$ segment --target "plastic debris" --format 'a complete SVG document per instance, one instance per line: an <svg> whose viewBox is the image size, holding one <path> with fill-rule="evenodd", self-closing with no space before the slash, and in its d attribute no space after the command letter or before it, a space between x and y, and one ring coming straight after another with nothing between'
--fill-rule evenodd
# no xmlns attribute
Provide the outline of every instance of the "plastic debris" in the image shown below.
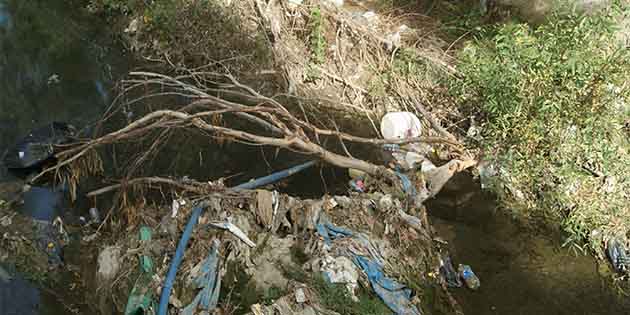
<svg viewBox="0 0 630 315"><path fill-rule="evenodd" d="M353 190L357 192L364 193L365 191L365 185L363 180L361 179L357 179L349 181L349 185Z"/></svg>
<svg viewBox="0 0 630 315"><path fill-rule="evenodd" d="M273 224L275 207L274 206L274 195L272 192L265 190L258 190L256 195L257 201L256 213L259 223L271 230Z"/></svg>
<svg viewBox="0 0 630 315"><path fill-rule="evenodd" d="M324 3L332 4L333 5L337 7L342 7L344 4L344 0L325 0Z"/></svg>
<svg viewBox="0 0 630 315"><path fill-rule="evenodd" d="M47 85L59 84L61 82L60 77L58 74L52 74L47 80Z"/></svg>
<svg viewBox="0 0 630 315"><path fill-rule="evenodd" d="M401 139L419 137L422 133L422 126L418 117L414 114L410 112L389 112L381 119L380 130L384 139ZM371 12L371 11L365 14L364 16ZM376 15L372 12L374 16Z"/></svg>
<svg viewBox="0 0 630 315"><path fill-rule="evenodd" d="M480 286L480 281L479 279L472 270L471 266L460 264L458 267L458 273L463 280L467 287L473 290L477 290Z"/></svg>
<svg viewBox="0 0 630 315"><path fill-rule="evenodd" d="M459 274L455 269L452 263L451 257L447 255L443 255L440 258L440 263L439 272L441 276L446 282L447 286L453 288L460 288L462 285Z"/></svg>
<svg viewBox="0 0 630 315"><path fill-rule="evenodd" d="M4 162L7 167L11 169L21 169L34 167L47 160L53 156L54 152L54 146L68 142L76 134L76 129L69 124L56 122L50 124L34 130L27 136L22 139L12 147L8 151L4 158Z"/></svg>
<svg viewBox="0 0 630 315"><path fill-rule="evenodd" d="M98 209L93 207L89 209L89 214L92 222L96 223L100 223L101 222L100 213Z"/></svg>
<svg viewBox="0 0 630 315"><path fill-rule="evenodd" d="M61 237L61 238L65 244L69 243L70 240L67 232L64 226L63 219L62 221L61 217L56 217L53 221L52 226L58 230L56 231L57 235Z"/></svg>
<svg viewBox="0 0 630 315"><path fill-rule="evenodd" d="M197 308L209 312L214 311L217 305L221 286L221 279L219 269L219 259L218 254L220 243L216 238L213 242L211 250L202 267L199 275L193 281L193 286L197 289L201 289L191 303L182 310L182 315L194 315Z"/></svg>
<svg viewBox="0 0 630 315"><path fill-rule="evenodd" d="M624 242L617 238L611 238L607 243L607 250L606 248L607 255L615 271L619 273L624 273L629 271L628 269L630 266L630 252L624 244Z"/></svg>
<svg viewBox="0 0 630 315"><path fill-rule="evenodd" d="M250 247L255 247L256 245L244 232L232 223L230 222L211 222L208 224L214 227L222 229L227 230L240 239L246 244Z"/></svg>
<svg viewBox="0 0 630 315"><path fill-rule="evenodd" d="M306 296L303 288L298 288L295 290L295 294L296 302L301 304L306 302Z"/></svg>
<svg viewBox="0 0 630 315"><path fill-rule="evenodd" d="M135 18L131 20L129 24L124 30L125 33L136 33L139 27L139 19L137 18Z"/></svg>
<svg viewBox="0 0 630 315"><path fill-rule="evenodd" d="M492 179L498 175L498 172L494 164L486 161L482 161L484 162L479 163L478 170L482 189L486 189L492 186Z"/></svg>
<svg viewBox="0 0 630 315"><path fill-rule="evenodd" d="M140 255L140 267L141 273L130 293L125 310L125 315L133 315L142 314L147 315L154 314L155 304L150 286L154 272L154 266L151 257L144 255ZM139 234L141 241L145 244L151 241L152 235L151 228L144 226L140 228Z"/></svg>
<svg viewBox="0 0 630 315"><path fill-rule="evenodd" d="M172 201L171 212L171 218L176 218L180 208L180 207L186 204L186 201L183 199L176 199Z"/></svg>
<svg viewBox="0 0 630 315"><path fill-rule="evenodd" d="M33 220L36 234L38 247L47 254L49 267L55 268L63 265L62 250L62 244L59 239L58 234L53 224L49 221Z"/></svg>
<svg viewBox="0 0 630 315"><path fill-rule="evenodd" d="M366 274L372 288L375 292L392 311L400 315L418 315L422 314L418 308L411 302L412 290L390 278L386 277L383 271L384 259L374 247L366 236L362 234L356 234L346 228L338 227L329 222L323 217L317 227L318 232L328 244L332 244L332 239L350 237L356 239L370 255L369 257L353 253L349 254L354 263L358 267Z"/></svg>
<svg viewBox="0 0 630 315"><path fill-rule="evenodd" d="M403 189L407 195L411 197L415 197L417 194L417 192L414 186L410 180L407 176L397 171L394 173L398 176L402 183L403 187Z"/></svg>
<svg viewBox="0 0 630 315"><path fill-rule="evenodd" d="M103 249L99 254L97 259L98 265L97 274L99 281L106 281L104 282L112 281L118 272L120 268L121 260L121 251L120 247L114 246L108 246Z"/></svg>
<svg viewBox="0 0 630 315"><path fill-rule="evenodd" d="M411 302L412 290L394 280L385 276L381 265L365 257L356 255L355 258L355 263L360 266L362 270L366 273L372 288L388 307L397 314L402 315L422 314L418 308Z"/></svg>
<svg viewBox="0 0 630 315"><path fill-rule="evenodd" d="M321 272L322 270L324 277L329 283L338 284L345 284L345 285L353 300L358 300L355 294L355 291L358 286L359 275L353 261L344 256L335 257L327 256L322 260Z"/></svg>

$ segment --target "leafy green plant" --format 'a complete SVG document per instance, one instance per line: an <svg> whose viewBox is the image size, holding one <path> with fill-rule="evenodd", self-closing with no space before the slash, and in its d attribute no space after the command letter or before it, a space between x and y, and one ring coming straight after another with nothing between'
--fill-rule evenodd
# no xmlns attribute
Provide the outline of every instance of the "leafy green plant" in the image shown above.
<svg viewBox="0 0 630 315"><path fill-rule="evenodd" d="M319 6L314 6L311 11L308 25L309 29L308 33L309 39L309 48L311 54L307 71L307 75L315 80L320 77L319 69L317 67L325 62L326 54L326 40L324 34L325 30L325 26L321 10Z"/></svg>
<svg viewBox="0 0 630 315"><path fill-rule="evenodd" d="M310 41L311 57L311 61L316 64L322 64L325 60L326 40L324 36L324 25L320 7L315 5L311 11L310 20Z"/></svg>
<svg viewBox="0 0 630 315"><path fill-rule="evenodd" d="M628 117L628 94L625 75L630 68L630 56L627 49L619 44L615 25L621 11L611 10L592 15L568 14L555 14L545 23L535 28L525 24L509 23L498 27L490 38L477 38L464 47L458 59L459 78L450 82L452 91L470 112L482 117L485 153L501 167L498 180L502 185L494 186L505 206L527 217L547 219L549 223L559 221L571 240L580 243L588 239L594 229L602 229L605 234L626 233L630 228L630 216L625 195L629 187L628 176L630 156L628 140L622 129L624 117ZM600 249L597 242L591 242L592 249Z"/></svg>

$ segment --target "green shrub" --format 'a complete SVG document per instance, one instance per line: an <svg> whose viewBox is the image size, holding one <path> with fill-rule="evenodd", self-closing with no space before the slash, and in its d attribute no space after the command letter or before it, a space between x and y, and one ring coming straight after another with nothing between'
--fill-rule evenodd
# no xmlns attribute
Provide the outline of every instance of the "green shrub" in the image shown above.
<svg viewBox="0 0 630 315"><path fill-rule="evenodd" d="M458 58L458 66L461 76L451 82L451 89L469 111L482 119L484 152L501 167L494 187L506 207L528 217L542 218L549 222L559 222L575 244L588 240L594 229L605 233L599 235L626 233L630 224L630 211L628 204L630 161L628 137L622 127L629 114L626 74L630 67L630 57L626 47L620 47L616 34L615 22L622 10L611 10L595 15L554 15L546 23L534 28L524 24L511 23L497 27L490 39L478 38L465 45ZM592 241L591 247L598 250L600 242Z"/></svg>

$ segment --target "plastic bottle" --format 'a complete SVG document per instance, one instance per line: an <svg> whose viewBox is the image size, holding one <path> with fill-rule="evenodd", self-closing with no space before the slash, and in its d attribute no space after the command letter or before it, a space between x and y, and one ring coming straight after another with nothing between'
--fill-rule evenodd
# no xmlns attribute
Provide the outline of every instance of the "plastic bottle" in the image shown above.
<svg viewBox="0 0 630 315"><path fill-rule="evenodd" d="M458 269L459 276L463 279L468 288L472 289L473 290L477 290L480 286L480 282L479 278L475 275L470 266L466 265L459 264Z"/></svg>

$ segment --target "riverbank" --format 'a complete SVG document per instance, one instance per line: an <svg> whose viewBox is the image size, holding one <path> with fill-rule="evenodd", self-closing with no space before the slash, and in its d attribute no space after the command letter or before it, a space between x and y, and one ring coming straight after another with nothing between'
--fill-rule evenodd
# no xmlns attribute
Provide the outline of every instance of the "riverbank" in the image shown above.
<svg viewBox="0 0 630 315"><path fill-rule="evenodd" d="M168 1L162 3L93 1L85 10L108 20L143 68L175 76L186 85L157 73L137 72L124 79L114 93L124 92L110 108L114 124L102 124L101 136L164 108L171 115L137 130L121 144L106 137L93 143L102 158L90 154L89 165L104 165L105 172L97 172L95 188L108 188L115 193L91 195L89 203L107 213L113 199L114 206L102 225L69 222L77 228L84 260L77 272L90 294L87 308L120 314L140 272L141 254L155 258L156 276L150 290L157 298L178 237L201 190L206 193L268 173L304 159L284 150L237 143L260 139L227 130L250 126L246 122L228 119L226 113L186 112L191 99L213 100L211 104L256 106L274 116L261 116L275 126L302 119L298 128L288 123L289 131L329 151L382 165L382 152L365 143L350 143L349 135L380 139L378 124L384 112L403 110L415 111L422 120L423 132L444 142L430 144L427 156L439 165L453 158L483 156L481 174L495 155L488 148L504 149L509 143L497 135L488 119L492 99L486 93L494 77L487 73L506 74L502 64L492 63L503 33L520 45L519 38L534 48L556 49L526 25L474 27L481 17L470 7L455 8L420 4L399 6L349 2L338 8L332 0L314 3ZM397 213L381 209L383 195L363 195L371 202L349 207L341 205L349 189L346 169L326 166L297 178L267 188L292 195L304 205L292 207L308 214L320 203L333 222L394 246L382 248L394 261L386 273L413 289L415 304L432 313L459 313L458 303L470 314L491 314L497 310L521 309L538 312L535 303L520 304L509 297L561 287L572 305L560 303L556 310L589 309L593 300L604 301L590 313L618 313L626 307L608 287L595 286L600 279L594 262L584 257L575 260L567 250L534 237L531 246L514 246L510 241L525 243L541 229L531 227L543 222L554 231L577 218L574 245L592 242L590 250L602 255L605 240L592 238L592 231L605 231L600 235L622 235L625 228L613 202L606 206L587 199L614 196L618 207L627 195L623 173L627 165L615 164L616 175L597 167L597 159L586 165L593 174L582 176L589 184L578 204L591 204L590 211L555 204L560 200L538 195L525 180L518 186L503 177L495 190L501 197L499 207L513 212L516 222L495 212L493 201L482 202L484 220L461 220L458 215L428 220L420 231L405 226ZM202 221L224 220L232 214L240 218L233 222L251 236L258 249L253 252L228 233L207 229L196 231L183 266L186 275L207 256L212 239L222 240L219 256L230 261L222 275L226 285L218 298L223 312L267 312L272 305L309 306L346 314L361 314L384 307L364 278L359 279L358 302L347 309L338 306L352 300L343 286L329 286L319 280L313 262L319 258L322 235L289 214L281 232L269 233L257 199L227 195L223 211L209 212ZM482 290L444 289L438 276L440 249L453 253L455 262L470 263L481 279ZM105 249L119 249L121 266L107 289L95 281L98 256ZM436 198L447 206L428 209L437 217L453 211L468 218L476 212L469 209L470 190ZM177 309L183 307L195 296L180 277L170 304ZM252 279L267 273L288 279L263 290L250 290ZM500 174L520 179L530 177L522 163L518 165L499 164ZM521 195L528 200L552 201L554 207L516 207L512 201ZM141 226L150 226L156 246L145 248L139 240ZM378 187L377 193L392 194L392 202L405 203L404 193ZM524 69L541 61L535 57L509 61ZM187 200L170 224L163 222L175 210L172 201ZM608 279L615 277L601 255L601 274ZM198 196L185 199L181 190L163 188L173 183ZM613 191L593 194L611 179L616 179ZM621 129L601 129L602 135L619 137ZM71 178L81 194L86 192L79 175ZM424 209L408 208L410 215L423 219ZM506 291L504 296L488 293L483 279L488 279L489 289ZM627 143L616 141L616 152L626 153ZM312 136L310 124L329 134ZM567 150L584 142L579 139L566 143ZM206 124L185 124L201 116ZM243 253L249 253L251 260L233 259ZM623 127L623 114L611 115ZM585 150L597 156L601 146ZM588 283L588 291L579 291L579 283ZM521 133L501 135L519 140ZM420 13L439 12L440 19ZM457 88L469 88L470 94L462 95ZM519 106L522 99L503 99ZM291 116L282 116L281 106L287 108ZM553 188L562 187L553 181L544 186ZM495 89L500 95L513 86ZM475 49L483 58L475 58L470 49ZM352 200L362 200L361 195L351 194ZM574 275L563 282L563 273ZM273 260L290 255L289 261ZM501 299L504 303L492 303L492 298ZM571 96L574 89L561 91ZM304 293L309 303L300 302ZM255 135L267 135L254 128ZM601 116L601 124L611 117ZM178 95L159 94L172 91Z"/></svg>

